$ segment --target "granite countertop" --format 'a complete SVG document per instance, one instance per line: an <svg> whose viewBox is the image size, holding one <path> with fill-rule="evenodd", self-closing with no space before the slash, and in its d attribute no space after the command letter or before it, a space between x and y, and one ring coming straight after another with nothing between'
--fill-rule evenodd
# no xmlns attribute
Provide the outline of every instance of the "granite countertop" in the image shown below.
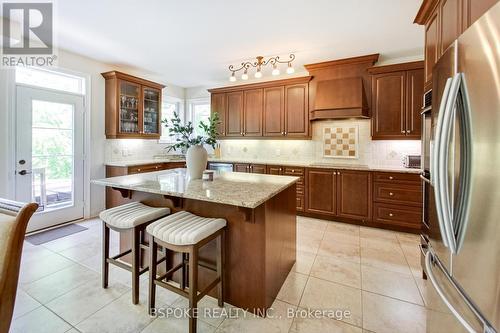
<svg viewBox="0 0 500 333"><path fill-rule="evenodd" d="M330 169L357 170L391 172L410 173L417 174L421 173L421 169L416 169L391 166L374 166L355 164L347 164L318 162L296 161L271 160L261 159L225 158L209 158L209 162L232 163L248 163L272 165L292 166L301 167L321 168ZM184 162L184 160L163 158L165 159L136 160L109 162L105 164L109 166L125 167L149 164L171 162Z"/></svg>
<svg viewBox="0 0 500 333"><path fill-rule="evenodd" d="M168 170L115 177L90 181L94 184L150 193L172 196L231 205L248 208L255 208L298 181L298 177L240 173L223 173L214 175L214 181L189 180L185 168Z"/></svg>

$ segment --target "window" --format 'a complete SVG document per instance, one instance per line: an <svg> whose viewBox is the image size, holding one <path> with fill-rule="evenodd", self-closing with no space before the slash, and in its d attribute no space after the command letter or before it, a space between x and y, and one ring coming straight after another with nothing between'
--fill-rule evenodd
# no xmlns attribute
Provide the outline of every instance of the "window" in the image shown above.
<svg viewBox="0 0 500 333"><path fill-rule="evenodd" d="M178 113L183 122L185 118L184 111L184 107L183 100L177 98L165 96L162 103L162 113L161 120L166 119L170 121L174 116L174 113ZM162 143L169 143L173 141L173 138L169 136L169 132L167 128L165 128L164 124L161 124L161 136L159 142Z"/></svg>
<svg viewBox="0 0 500 333"><path fill-rule="evenodd" d="M72 93L83 95L85 94L85 80L84 78L64 73L52 71L44 69L28 67L16 67L15 75L16 79L16 83L24 84L34 86L56 90Z"/></svg>
<svg viewBox="0 0 500 333"><path fill-rule="evenodd" d="M200 122L207 124L210 116L210 99L198 99L189 101L189 109L190 119L193 123L195 130L195 134L200 135L205 135L199 127Z"/></svg>

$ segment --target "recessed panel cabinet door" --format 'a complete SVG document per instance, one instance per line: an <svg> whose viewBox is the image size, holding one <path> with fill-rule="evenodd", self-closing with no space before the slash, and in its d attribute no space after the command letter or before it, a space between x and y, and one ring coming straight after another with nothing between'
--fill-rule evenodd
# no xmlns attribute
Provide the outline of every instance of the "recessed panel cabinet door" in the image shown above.
<svg viewBox="0 0 500 333"><path fill-rule="evenodd" d="M440 54L438 54L439 48L438 49L439 35L438 16L436 11L430 18L425 30L425 66L425 82L427 83L432 81L432 70L434 65L435 65Z"/></svg>
<svg viewBox="0 0 500 333"><path fill-rule="evenodd" d="M284 136L284 121L285 117L284 112L284 86L278 87L264 88L264 115L263 126L264 124L263 135L266 136Z"/></svg>
<svg viewBox="0 0 500 333"><path fill-rule="evenodd" d="M365 220L366 221L371 218L371 204L372 200L371 191L371 172L360 171L342 170L337 173L337 215L342 217Z"/></svg>
<svg viewBox="0 0 500 333"><path fill-rule="evenodd" d="M227 111L226 116L226 136L243 136L243 94L242 90L237 92L230 92L226 94Z"/></svg>
<svg viewBox="0 0 500 333"><path fill-rule="evenodd" d="M469 27L471 25L480 17L494 5L499 1L497 0L463 0L464 4L464 9L465 15L464 15L466 23L466 27Z"/></svg>
<svg viewBox="0 0 500 333"><path fill-rule="evenodd" d="M372 94L373 98L372 105L373 110L372 131L372 137L375 139L386 139L397 138L405 135L405 121L404 117L405 109L405 71L395 72L379 74L372 77Z"/></svg>
<svg viewBox="0 0 500 333"><path fill-rule="evenodd" d="M248 173L250 170L250 166L249 164L239 163L235 163L233 166L234 173L235 172L241 172Z"/></svg>
<svg viewBox="0 0 500 333"><path fill-rule="evenodd" d="M406 85L407 89L406 102L407 102L406 111L406 134L408 138L412 138L421 139L421 133L422 121L421 110L423 103L424 73L422 69L407 71L406 75L407 81Z"/></svg>
<svg viewBox="0 0 500 333"><path fill-rule="evenodd" d="M336 215L336 202L335 198L336 192L336 178L333 170L323 169L309 169L307 172L307 181L306 181L308 190L307 195L307 211L313 213L318 213L332 215Z"/></svg>
<svg viewBox="0 0 500 333"><path fill-rule="evenodd" d="M285 136L293 137L294 136L307 136L309 133L309 121L308 98L308 83L301 84L289 85L285 86Z"/></svg>
<svg viewBox="0 0 500 333"><path fill-rule="evenodd" d="M440 18L440 33L441 39L440 44L440 54L443 54L444 52L460 34L462 25L461 10L461 4L462 0L441 0L439 12Z"/></svg>
<svg viewBox="0 0 500 333"><path fill-rule="evenodd" d="M224 93L217 93L211 95L211 112L212 114L216 112L217 112L220 120L220 123L217 128L219 135L219 137L227 135L226 134L226 126L225 122L226 118L226 94Z"/></svg>
<svg viewBox="0 0 500 333"><path fill-rule="evenodd" d="M263 103L263 89L254 89L250 90L244 90L244 136L262 136L262 125Z"/></svg>

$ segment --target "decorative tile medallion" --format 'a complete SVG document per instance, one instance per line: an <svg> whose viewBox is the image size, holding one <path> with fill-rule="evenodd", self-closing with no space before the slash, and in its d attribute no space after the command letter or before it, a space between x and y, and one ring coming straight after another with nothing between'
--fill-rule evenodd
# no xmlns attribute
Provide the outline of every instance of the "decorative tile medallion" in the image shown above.
<svg viewBox="0 0 500 333"><path fill-rule="evenodd" d="M324 139L323 156L329 158L350 158L354 159L358 158L358 126L348 126L344 127L328 127L324 128Z"/></svg>

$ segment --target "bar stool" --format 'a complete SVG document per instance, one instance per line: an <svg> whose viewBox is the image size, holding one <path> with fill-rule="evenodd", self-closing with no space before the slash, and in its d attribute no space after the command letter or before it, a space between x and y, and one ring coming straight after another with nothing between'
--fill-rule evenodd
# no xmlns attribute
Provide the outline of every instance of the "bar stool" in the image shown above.
<svg viewBox="0 0 500 333"><path fill-rule="evenodd" d="M169 214L171 210L168 208L151 207L138 202L127 203L101 212L99 216L103 223L103 246L102 269L102 288L108 288L109 264L112 264L129 271L132 273L132 303L136 305L139 301L139 279L140 275L147 271L148 267L140 268L141 258L140 249L148 250L148 248L144 243L144 231L147 225L156 220ZM110 229L120 232L132 231L132 245L130 249L110 258L109 255L109 249ZM118 259L130 253L132 256L132 264L130 265L118 260Z"/></svg>
<svg viewBox="0 0 500 333"><path fill-rule="evenodd" d="M181 211L151 223L146 227L146 231L151 237L150 245L149 282L149 313L152 314L155 306L156 285L160 286L176 293L189 299L189 333L196 333L196 315L195 311L198 301L217 285L218 291L218 304L221 308L224 304L223 288L224 284L225 228L227 223L225 219L219 218L204 218L185 211ZM169 250L182 253L182 259L181 263L173 267L161 276L157 278L157 252L158 244ZM217 238L217 264L213 265L198 260L199 249L206 244ZM217 272L217 278L198 294L198 265L202 266ZM170 276L181 268L181 275L180 288L168 283ZM188 291L186 291L186 282L188 282Z"/></svg>

